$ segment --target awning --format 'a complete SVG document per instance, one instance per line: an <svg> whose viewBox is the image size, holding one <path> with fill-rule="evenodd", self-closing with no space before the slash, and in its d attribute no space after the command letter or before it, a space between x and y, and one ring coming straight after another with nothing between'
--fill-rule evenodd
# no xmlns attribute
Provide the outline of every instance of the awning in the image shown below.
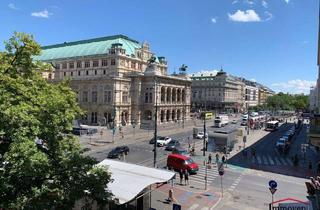
<svg viewBox="0 0 320 210"><path fill-rule="evenodd" d="M104 165L108 166L109 170L111 173L111 177L114 181L108 184L108 189L112 192L114 196L119 202L119 204L124 204L128 202L133 200L142 191L146 188L153 184L166 182L174 177L175 173L167 170L157 169L123 162L111 160L110 159L106 159L101 162L97 165Z"/></svg>

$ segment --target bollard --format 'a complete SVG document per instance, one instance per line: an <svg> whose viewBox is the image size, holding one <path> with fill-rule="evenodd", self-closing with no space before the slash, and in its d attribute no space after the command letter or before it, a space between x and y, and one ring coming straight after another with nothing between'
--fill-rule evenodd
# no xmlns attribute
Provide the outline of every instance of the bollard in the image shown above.
<svg viewBox="0 0 320 210"><path fill-rule="evenodd" d="M173 189L170 189L168 193L168 201L171 202L173 201Z"/></svg>

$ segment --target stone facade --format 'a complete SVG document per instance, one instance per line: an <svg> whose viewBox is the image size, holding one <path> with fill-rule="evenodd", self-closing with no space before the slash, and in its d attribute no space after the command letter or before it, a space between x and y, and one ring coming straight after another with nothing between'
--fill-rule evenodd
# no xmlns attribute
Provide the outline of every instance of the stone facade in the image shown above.
<svg viewBox="0 0 320 210"><path fill-rule="evenodd" d="M191 82L186 77L170 76L167 75L167 63L164 57L155 57L153 52L150 51L149 44L145 43L141 45L136 41L122 35L99 38L55 45L51 46L43 47L43 54L35 58L50 63L55 67L52 73L45 72L43 76L53 82L59 82L65 79L70 79L71 88L78 94L77 101L86 114L83 118L84 123L96 125L98 124L113 126L113 123L124 126L131 124L145 124L150 123L154 119L155 113L155 106L158 105L158 123L164 123L178 121L188 120L190 115L190 94ZM78 56L81 49L85 55ZM70 53L65 56L65 52Z"/></svg>
<svg viewBox="0 0 320 210"><path fill-rule="evenodd" d="M205 75L195 76L196 75L191 76L192 82L192 107L196 110L203 109L220 111L226 111L231 110L234 112L240 112L244 106L243 91L244 83L240 81L236 78L232 76L222 70L216 74Z"/></svg>

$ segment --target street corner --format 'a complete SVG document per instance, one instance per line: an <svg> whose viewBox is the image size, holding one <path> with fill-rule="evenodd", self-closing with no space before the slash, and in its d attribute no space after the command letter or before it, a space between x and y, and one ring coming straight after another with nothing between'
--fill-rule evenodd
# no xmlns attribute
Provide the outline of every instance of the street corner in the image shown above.
<svg viewBox="0 0 320 210"><path fill-rule="evenodd" d="M216 192L212 189L199 191L189 187L173 186L166 184L157 189L163 193L167 193L169 198L169 192L171 189L173 199L173 203L175 203L181 205L182 209L194 209L192 210L201 209L207 209L207 210L211 209L218 204L221 199L221 194Z"/></svg>

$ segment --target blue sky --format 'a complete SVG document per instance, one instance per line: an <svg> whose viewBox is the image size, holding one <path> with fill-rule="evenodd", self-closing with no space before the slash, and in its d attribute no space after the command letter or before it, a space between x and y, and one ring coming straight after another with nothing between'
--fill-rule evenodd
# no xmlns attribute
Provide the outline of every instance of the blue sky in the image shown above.
<svg viewBox="0 0 320 210"><path fill-rule="evenodd" d="M34 34L35 38L40 44L45 45L117 34L123 34L142 42L146 40L150 43L152 49L157 55L166 57L169 62L169 68L171 73L183 63L189 66L188 73L218 69L222 66L224 70L231 74L255 80L268 86L275 90L294 93L303 92L307 93L310 86L316 81L317 73L316 59L317 49L318 15L318 2L314 0L176 0L73 0L67 1L49 0L0 0L0 11L1 31L0 36L1 44L0 49L3 49L2 40L7 40L15 30Z"/></svg>

